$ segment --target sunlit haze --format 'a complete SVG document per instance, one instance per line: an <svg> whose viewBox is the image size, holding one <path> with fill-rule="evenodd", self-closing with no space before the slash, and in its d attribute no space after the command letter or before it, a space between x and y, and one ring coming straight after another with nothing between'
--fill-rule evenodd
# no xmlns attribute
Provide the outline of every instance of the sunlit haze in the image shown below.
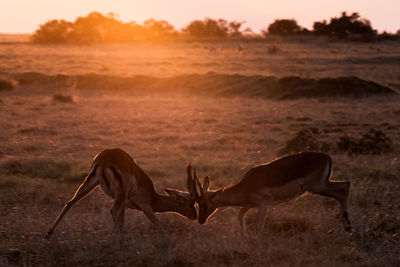
<svg viewBox="0 0 400 267"><path fill-rule="evenodd" d="M0 1L0 33L32 33L42 24L52 19L62 19L73 21L79 16L85 16L94 10L105 14L111 12L118 14L118 18L124 22L133 21L140 23L147 19L165 20L174 25L176 29L180 29L188 25L190 21L207 17L216 19L221 18L228 20L246 21L244 28L249 27L256 33L265 28L277 18L294 18L301 26L311 29L314 21L327 20L332 17L340 16L342 11L357 12L363 17L370 20L373 27L379 31L395 32L400 29L400 20L398 14L400 7L400 0L350 0L323 1L303 0L282 0L278 1L256 0L205 0L199 1L177 0L149 0L145 1L125 0L104 1L96 0L73 0L65 1L43 0L15 0L11 1Z"/></svg>

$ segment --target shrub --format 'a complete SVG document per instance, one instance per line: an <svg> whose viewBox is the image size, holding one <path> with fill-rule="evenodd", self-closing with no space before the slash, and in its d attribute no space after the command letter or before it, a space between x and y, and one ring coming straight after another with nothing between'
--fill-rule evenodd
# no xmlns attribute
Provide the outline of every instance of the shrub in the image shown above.
<svg viewBox="0 0 400 267"><path fill-rule="evenodd" d="M69 41L73 33L72 23L64 20L51 20L40 26L38 30L34 34L31 39L35 42L63 43Z"/></svg>
<svg viewBox="0 0 400 267"><path fill-rule="evenodd" d="M115 18L115 14L111 13L104 15L98 12L93 12L84 17L78 17L74 22L70 22L63 20L51 20L40 26L36 31L32 37L32 41L42 43L73 43L82 44L98 42L129 42L141 40L152 41L159 40L163 40L172 36L175 32L174 27L166 21L157 21L153 19L146 20L142 26L134 22L124 23Z"/></svg>
<svg viewBox="0 0 400 267"><path fill-rule="evenodd" d="M282 36L288 35L292 35L300 33L302 29L297 23L296 20L292 19L278 19L273 22L273 23L269 25L267 31L271 34L284 35Z"/></svg>
<svg viewBox="0 0 400 267"><path fill-rule="evenodd" d="M280 50L280 48L279 47L275 45L272 45L267 48L267 53L270 54L277 54Z"/></svg>
<svg viewBox="0 0 400 267"><path fill-rule="evenodd" d="M73 97L69 95L57 94L53 96L53 100L58 102L67 103L74 103L74 101Z"/></svg>
<svg viewBox="0 0 400 267"><path fill-rule="evenodd" d="M365 39L366 37L371 38L376 36L376 30L373 29L370 23L367 19L361 18L359 14L355 12L348 16L346 12L342 12L341 17L336 17L332 18L328 24L325 20L321 22L315 22L313 26L313 32L318 35L325 35L344 39L349 37L355 35L359 36Z"/></svg>
<svg viewBox="0 0 400 267"><path fill-rule="evenodd" d="M297 132L296 136L292 139L291 139L286 142L286 146L282 149L280 151L281 154L294 153L304 151L319 151L326 152L330 150L330 146L328 143L319 141L317 137L319 133L318 129L312 128L308 129L303 129Z"/></svg>
<svg viewBox="0 0 400 267"><path fill-rule="evenodd" d="M353 138L346 135L340 138L341 139L337 142L337 146L340 151L344 151L350 154L381 154L392 150L392 143L391 139L386 136L381 130L370 129L367 133L362 135L360 139Z"/></svg>
<svg viewBox="0 0 400 267"><path fill-rule="evenodd" d="M191 36L197 38L218 38L227 37L228 35L228 28L227 21L222 19L216 20L208 18L207 17L204 21L196 20L191 22L184 30L186 32Z"/></svg>
<svg viewBox="0 0 400 267"><path fill-rule="evenodd" d="M12 89L13 88L13 84L9 81L1 79L0 80L0 91L7 91Z"/></svg>

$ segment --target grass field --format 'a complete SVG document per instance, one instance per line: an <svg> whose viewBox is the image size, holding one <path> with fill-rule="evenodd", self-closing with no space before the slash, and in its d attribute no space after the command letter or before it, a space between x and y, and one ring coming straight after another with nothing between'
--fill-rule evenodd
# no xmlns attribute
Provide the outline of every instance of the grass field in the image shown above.
<svg viewBox="0 0 400 267"><path fill-rule="evenodd" d="M400 192L400 100L396 97L377 97L358 99L302 99L291 101L279 101L243 96L221 97L180 92L133 94L128 91L85 89L76 86L72 78L70 84L46 83L17 84L12 91L0 91L0 266L278 266L400 266L400 201L398 197ZM327 144L334 163L333 179L351 181L349 213L355 232L351 234L344 231L340 222L338 202L316 195L307 194L296 200L271 207L268 213L262 241L258 243L242 239L240 233L237 208L222 208L203 226L174 214L157 214L168 231L169 238L164 237L140 211L128 210L125 224L126 234L121 243L115 238L110 213L111 199L98 190L74 206L61 223L49 241L43 237L62 207L72 196L86 174L95 155L105 148L119 147L129 152L152 178L159 192L166 187L185 189L185 166L190 162L197 167L198 176L209 175L213 181L212 189L235 183L251 166L272 160L281 155L288 141L303 129L314 129L316 141ZM0 76L11 81L16 73L36 72L48 75L71 75L92 73L119 76L142 75L160 77L209 72L249 75L301 76L315 78L353 75L380 83L400 93L400 45L395 43L374 44L307 42L300 43L276 41L243 44L201 43L158 45L143 44L76 46L34 45L27 43L0 43ZM350 154L336 148L340 138L346 136L359 138L371 129L382 131L391 141L389 150L379 154ZM257 216L254 209L246 218L251 232ZM68 98L56 98L57 93Z"/></svg>

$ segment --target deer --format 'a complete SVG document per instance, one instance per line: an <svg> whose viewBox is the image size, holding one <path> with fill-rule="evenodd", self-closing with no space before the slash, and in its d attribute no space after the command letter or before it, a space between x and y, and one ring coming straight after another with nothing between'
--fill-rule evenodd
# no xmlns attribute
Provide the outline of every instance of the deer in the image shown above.
<svg viewBox="0 0 400 267"><path fill-rule="evenodd" d="M138 166L136 162L128 153L121 149L116 148L114 149L107 149L97 154L94 158L88 174L73 196L62 209L51 228L47 232L47 239L51 236L55 229L66 213L70 210L73 205L86 196L98 187L107 195L113 199L113 204L111 210L111 214L113 221L115 230L119 236L123 231L125 208L141 210L153 224L165 234L165 231L162 225L155 215L155 213L166 212L174 212L187 218L193 220L197 220L197 214L195 206L194 185L194 181L188 173L187 186L189 193L173 189L165 189L166 195L157 193L153 182L149 176ZM191 174L191 164L189 163L187 167L187 172Z"/></svg>
<svg viewBox="0 0 400 267"><path fill-rule="evenodd" d="M219 207L230 206L239 206L239 219L242 236L250 237L247 231L245 219L246 213L252 208L258 208L257 228L257 236L261 237L265 223L266 217L267 207L275 204L289 201L302 195L306 192L317 194L335 199L340 203L341 208L342 222L346 231L351 231L351 224L348 215L348 198L350 182L346 181L334 181L330 180L332 173L332 160L330 156L324 153L314 152L302 152L282 157L267 163L261 164L252 168L245 173L240 181L235 184L215 190L210 190L211 185L211 181L208 176L204 177L202 185L196 175L196 170L194 167L194 187L195 199L199 206L198 223L203 224L216 212ZM188 178L192 176L192 172L188 172Z"/></svg>

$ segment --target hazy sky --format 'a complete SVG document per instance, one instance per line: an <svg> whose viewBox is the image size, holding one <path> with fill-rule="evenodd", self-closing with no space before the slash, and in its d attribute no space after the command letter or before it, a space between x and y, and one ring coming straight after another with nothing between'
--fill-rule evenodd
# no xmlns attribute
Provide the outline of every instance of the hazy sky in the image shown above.
<svg viewBox="0 0 400 267"><path fill-rule="evenodd" d="M251 27L253 31L258 32L267 26L277 18L294 18L301 26L312 29L312 22L339 16L342 11L359 12L361 16L370 20L373 27L381 31L395 32L400 29L400 0L278 0L274 1L268 0L199 0L195 1L187 0L86 0L0 0L0 33L32 33L42 24L51 19L65 19L73 22L77 16L85 16L92 11L98 11L105 14L111 12L119 14L119 19L126 22L133 21L140 23L149 18L161 19L166 20L179 29L185 26L194 19L215 18L223 18L229 20L247 21L244 27Z"/></svg>

